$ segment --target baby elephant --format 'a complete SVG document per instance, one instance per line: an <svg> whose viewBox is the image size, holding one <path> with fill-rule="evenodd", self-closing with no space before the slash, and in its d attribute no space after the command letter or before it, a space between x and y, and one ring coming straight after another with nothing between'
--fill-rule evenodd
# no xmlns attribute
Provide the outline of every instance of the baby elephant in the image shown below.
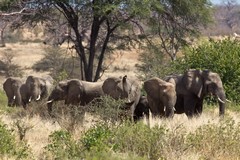
<svg viewBox="0 0 240 160"><path fill-rule="evenodd" d="M149 103L150 110L154 116L164 117L171 118L174 116L174 108L176 101L177 98L175 88L175 81L172 79L169 80L169 82L167 82L159 78L155 77L150 79L149 79L144 82L144 90L146 91L147 95L147 99Z"/></svg>
<svg viewBox="0 0 240 160"><path fill-rule="evenodd" d="M149 121L149 106L148 101L146 96L141 96L139 102L136 106L135 110L134 111L134 120L135 122L143 118L145 114L147 121Z"/></svg>

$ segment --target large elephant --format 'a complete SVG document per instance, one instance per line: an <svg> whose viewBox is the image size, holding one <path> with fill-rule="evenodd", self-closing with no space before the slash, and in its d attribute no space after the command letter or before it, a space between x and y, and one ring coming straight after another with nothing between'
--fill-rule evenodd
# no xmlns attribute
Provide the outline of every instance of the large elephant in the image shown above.
<svg viewBox="0 0 240 160"><path fill-rule="evenodd" d="M47 103L49 112L51 113L52 109L52 105L54 101L64 100L66 105L70 104L77 105L77 104L84 105L88 104L90 102L94 99L101 96L105 95L109 95L115 99L122 99L126 98L128 100L126 104L132 109L132 114L133 116L135 107L139 101L140 97L140 87L136 81L131 79L128 79L127 76L122 77L124 78L118 77L110 77L103 81L99 82L90 82L82 81L77 79L73 79L59 82L53 90L48 99Z"/></svg>
<svg viewBox="0 0 240 160"><path fill-rule="evenodd" d="M22 100L20 92L20 88L23 83L21 79L14 77L11 77L7 78L3 84L3 88L8 98L8 106L21 106L22 102Z"/></svg>
<svg viewBox="0 0 240 160"><path fill-rule="evenodd" d="M50 91L53 84L53 80L51 76L46 76L48 77L43 78L32 76L28 76L24 84L21 86L20 91L20 92L22 96L22 102L24 107L26 107L27 103L31 102L32 100L37 101L38 101L44 98L48 97Z"/></svg>
<svg viewBox="0 0 240 160"><path fill-rule="evenodd" d="M145 90L147 94L147 98L149 103L149 106L153 116L155 116L171 118L174 116L174 107L177 98L175 88L175 83L173 79L168 82L156 77L152 77L154 78L149 79L144 82L144 90Z"/></svg>
<svg viewBox="0 0 240 160"><path fill-rule="evenodd" d="M52 106L54 102L64 100L66 105L71 105L69 104L75 105L79 105L77 104L84 105L85 105L92 101L94 99L103 95L102 87L103 83L104 82L89 82L83 81L76 79L72 79L68 80L60 81L55 87L52 91L48 98L47 104L49 113L53 112L52 111Z"/></svg>
<svg viewBox="0 0 240 160"><path fill-rule="evenodd" d="M212 72L208 70L204 70L190 69L183 74L181 75L169 76L166 80L172 79L173 78L174 79L176 84L177 100L175 107L176 111L174 112L177 114L185 113L189 118L200 115L202 113L203 105L203 100L206 95L211 94L209 95L213 95L218 99L219 107L219 113L220 115L224 115L226 98L225 93L220 76L216 73Z"/></svg>
<svg viewBox="0 0 240 160"><path fill-rule="evenodd" d="M109 95L115 99L125 99L127 100L126 104L126 108L130 108L131 114L131 118L133 122L134 120L134 112L136 107L139 102L141 95L141 90L140 83L137 79L131 78L129 78L125 75L123 78L119 77L111 77L105 80L102 87L105 95Z"/></svg>

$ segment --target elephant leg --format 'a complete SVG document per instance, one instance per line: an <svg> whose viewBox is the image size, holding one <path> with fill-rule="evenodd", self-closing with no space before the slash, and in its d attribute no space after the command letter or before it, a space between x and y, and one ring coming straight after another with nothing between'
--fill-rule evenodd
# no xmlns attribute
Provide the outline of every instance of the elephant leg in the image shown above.
<svg viewBox="0 0 240 160"><path fill-rule="evenodd" d="M157 116L157 111L158 113L156 102L153 100L155 99L153 99L149 96L147 96L147 97L149 103L149 107L151 112L154 118L155 117Z"/></svg>
<svg viewBox="0 0 240 160"><path fill-rule="evenodd" d="M200 116L202 114L203 104L203 98L202 100L200 99L196 104L195 110L194 114L197 116Z"/></svg>
<svg viewBox="0 0 240 160"><path fill-rule="evenodd" d="M196 104L197 103L197 99L196 97L187 95L187 96L184 97L184 108L185 114L186 114L188 118L193 118Z"/></svg>
<svg viewBox="0 0 240 160"><path fill-rule="evenodd" d="M184 113L184 99L182 95L177 95L177 99L176 103L174 107L175 108L175 112L173 113L180 114Z"/></svg>
<svg viewBox="0 0 240 160"><path fill-rule="evenodd" d="M158 111L160 118L163 118L165 116L164 105L162 102L158 102L158 106L156 107L158 107Z"/></svg>
<svg viewBox="0 0 240 160"><path fill-rule="evenodd" d="M13 107L14 105L14 99L11 97L9 97L8 100L8 105L9 107Z"/></svg>
<svg viewBox="0 0 240 160"><path fill-rule="evenodd" d="M165 110L165 117L169 118L173 118L174 114L174 112L173 107L169 106L164 106L166 107Z"/></svg>

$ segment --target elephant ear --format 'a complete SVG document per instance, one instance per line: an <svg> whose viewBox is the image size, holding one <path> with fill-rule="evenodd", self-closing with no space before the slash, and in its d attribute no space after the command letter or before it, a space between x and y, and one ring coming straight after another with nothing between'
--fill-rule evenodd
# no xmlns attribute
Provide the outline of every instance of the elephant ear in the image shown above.
<svg viewBox="0 0 240 160"><path fill-rule="evenodd" d="M159 90L159 83L158 78L154 78L156 77L152 78L144 82L144 90L146 91L147 95L153 98L158 98L159 93L160 95Z"/></svg>
<svg viewBox="0 0 240 160"><path fill-rule="evenodd" d="M202 74L201 76L202 71L198 70L190 70L186 72L183 77L183 82L187 90L188 90L195 94L199 98L201 97L203 89L203 85Z"/></svg>
<svg viewBox="0 0 240 160"><path fill-rule="evenodd" d="M170 83L174 85L175 87L176 85L176 83L174 79L172 78L171 78L167 81Z"/></svg>
<svg viewBox="0 0 240 160"><path fill-rule="evenodd" d="M121 83L121 78L111 77L109 78L107 78L103 83L102 89L104 93L104 94L112 96L114 98L119 98L120 95L116 94L118 93L117 90L119 83Z"/></svg>

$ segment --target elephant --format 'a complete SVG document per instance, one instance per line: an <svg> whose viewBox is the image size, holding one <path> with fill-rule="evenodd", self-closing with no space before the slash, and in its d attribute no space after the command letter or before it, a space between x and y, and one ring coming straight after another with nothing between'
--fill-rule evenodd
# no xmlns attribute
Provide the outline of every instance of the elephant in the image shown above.
<svg viewBox="0 0 240 160"><path fill-rule="evenodd" d="M127 75L123 76L125 77L111 77L105 80L102 87L105 95L109 95L115 99L125 99L128 101L124 104L126 105L125 108L130 108L131 114L131 120L134 121L134 112L139 101L141 96L141 91L140 82L136 79L127 77Z"/></svg>
<svg viewBox="0 0 240 160"><path fill-rule="evenodd" d="M20 88L20 92L22 96L22 101L24 109L29 102L33 101L31 100L38 101L47 97L48 97L50 91L53 84L53 80L51 76L47 76L46 78L42 78L33 76L28 76L25 82Z"/></svg>
<svg viewBox="0 0 240 160"><path fill-rule="evenodd" d="M126 98L127 100L126 105L128 105L130 109L131 107L132 118L134 113L135 107L139 101L140 97L140 87L136 81L131 79L128 79L127 76L122 77L110 77L103 81L97 82L91 82L83 81L76 79L67 80L59 82L53 90L48 98L47 104L49 113L50 113L51 115L53 102L57 101L64 100L66 105L70 104L75 105L79 104L81 105L85 105L92 101L92 100L96 98L104 95L108 95L114 98L115 99L122 99Z"/></svg>
<svg viewBox="0 0 240 160"><path fill-rule="evenodd" d="M3 84L3 88L8 98L8 106L12 107L13 106L21 106L22 102L22 100L20 92L20 88L23 83L21 79L14 77L11 77L7 78Z"/></svg>
<svg viewBox="0 0 240 160"><path fill-rule="evenodd" d="M140 99L134 111L134 121L136 122L143 118L144 116L145 115L149 125L149 108L150 110L149 104L147 98L147 97L142 95L140 98Z"/></svg>
<svg viewBox="0 0 240 160"><path fill-rule="evenodd" d="M174 114L174 108L177 98L176 92L175 89L175 81L172 79L167 82L157 77L153 77L145 81L143 85L145 92L146 90L147 95L147 99L149 103L150 110L152 114L154 117L159 116L160 118L162 117L173 118Z"/></svg>
<svg viewBox="0 0 240 160"><path fill-rule="evenodd" d="M48 98L47 104L48 108L48 111L51 115L53 102L58 101L64 100L66 105L85 105L92 101L94 99L103 95L102 87L103 83L104 82L91 82L83 81L76 79L72 79L68 80L60 81L55 87L52 91Z"/></svg>
<svg viewBox="0 0 240 160"><path fill-rule="evenodd" d="M216 73L208 70L190 69L183 74L177 75L173 75L166 77L166 81L173 78L176 84L177 100L175 107L175 112L176 114L180 114L184 113L186 114L188 118L193 118L192 117L201 115L202 114L203 104L204 97L209 94L214 96L218 99L219 107L219 116L223 116L225 112L225 107L226 97L222 82L220 76Z"/></svg>

